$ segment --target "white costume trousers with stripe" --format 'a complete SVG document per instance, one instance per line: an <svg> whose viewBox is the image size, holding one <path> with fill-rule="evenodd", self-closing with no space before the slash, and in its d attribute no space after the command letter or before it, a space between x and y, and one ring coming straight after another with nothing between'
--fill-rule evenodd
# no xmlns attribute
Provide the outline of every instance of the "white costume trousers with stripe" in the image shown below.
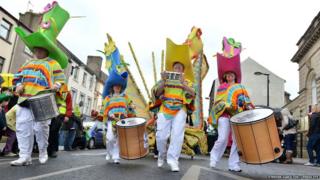
<svg viewBox="0 0 320 180"><path fill-rule="evenodd" d="M45 121L35 122L34 119L32 112L29 108L25 108L20 106L17 106L16 117L16 134L18 142L18 146L20 150L19 155L19 157L26 158L31 158L34 142L34 135L36 135L36 139L39 149L39 155L42 154L42 155L47 153L48 142L49 132L49 122L51 121Z"/></svg>
<svg viewBox="0 0 320 180"><path fill-rule="evenodd" d="M120 159L119 154L119 143L117 134L114 133L112 129L112 123L111 121L107 121L107 127L106 140L106 144L107 154L110 155L113 160L117 160Z"/></svg>
<svg viewBox="0 0 320 180"><path fill-rule="evenodd" d="M163 113L158 113L157 125L156 140L159 158L164 159L167 155L167 162L170 163L170 162L177 163L181 153L184 137L185 126L187 114L184 110L180 110L173 119L166 119ZM167 141L170 136L170 144L167 152Z"/></svg>
<svg viewBox="0 0 320 180"><path fill-rule="evenodd" d="M214 163L215 164L220 160L224 153L228 143L230 130L232 131L232 138L233 142L231 148L230 154L228 162L229 166L229 169L233 169L232 170L240 168L239 165L239 156L237 152L236 141L235 136L230 125L229 118L224 117L220 117L218 121L218 138L215 143L210 153L210 161Z"/></svg>

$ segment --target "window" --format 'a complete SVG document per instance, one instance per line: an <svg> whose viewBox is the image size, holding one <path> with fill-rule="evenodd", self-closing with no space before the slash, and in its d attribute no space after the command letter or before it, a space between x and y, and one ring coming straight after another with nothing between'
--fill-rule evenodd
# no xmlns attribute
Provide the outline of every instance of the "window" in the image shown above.
<svg viewBox="0 0 320 180"><path fill-rule="evenodd" d="M12 26L13 25L4 19L2 19L2 21L0 25L0 37L8 41L9 39L11 28Z"/></svg>
<svg viewBox="0 0 320 180"><path fill-rule="evenodd" d="M89 89L92 90L93 84L93 76L91 76L90 79L89 85Z"/></svg>
<svg viewBox="0 0 320 180"><path fill-rule="evenodd" d="M88 73L84 72L82 83L83 86L86 87L87 74Z"/></svg>
<svg viewBox="0 0 320 180"><path fill-rule="evenodd" d="M32 57L33 54L31 50L26 46L25 47L24 52L28 55Z"/></svg>
<svg viewBox="0 0 320 180"><path fill-rule="evenodd" d="M311 84L311 96L312 100L311 98L312 105L318 104L317 103L317 91L316 82L315 78L313 78Z"/></svg>
<svg viewBox="0 0 320 180"><path fill-rule="evenodd" d="M100 111L101 110L96 107L98 106L97 103L98 99L96 98L94 98L94 102L93 105L96 110Z"/></svg>
<svg viewBox="0 0 320 180"><path fill-rule="evenodd" d="M77 90L73 88L72 89L72 100L73 106L75 106L77 97Z"/></svg>
<svg viewBox="0 0 320 180"><path fill-rule="evenodd" d="M79 69L77 66L72 66L72 72L74 80L77 80L78 79L78 75Z"/></svg>
<svg viewBox="0 0 320 180"><path fill-rule="evenodd" d="M5 60L6 59L0 56L0 72L2 73L4 62Z"/></svg>
<svg viewBox="0 0 320 180"><path fill-rule="evenodd" d="M89 97L88 96L86 110L87 114L90 114L91 108L92 99Z"/></svg>
<svg viewBox="0 0 320 180"><path fill-rule="evenodd" d="M80 99L79 104L81 102L84 104L82 105L84 106L80 107L80 111L83 112L83 109L85 105L85 95L82 93L80 93Z"/></svg>

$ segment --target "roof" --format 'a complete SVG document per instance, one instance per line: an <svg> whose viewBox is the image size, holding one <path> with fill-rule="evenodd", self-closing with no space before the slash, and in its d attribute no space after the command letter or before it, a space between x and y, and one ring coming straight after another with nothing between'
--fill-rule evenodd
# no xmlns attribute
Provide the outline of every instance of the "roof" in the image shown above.
<svg viewBox="0 0 320 180"><path fill-rule="evenodd" d="M285 83L286 81L286 80L277 75L262 65L260 64L256 61L250 57L248 57L243 61L242 60L241 65L247 62L255 63L255 64L263 69L264 69L264 71L270 74L271 74L276 77L284 81Z"/></svg>
<svg viewBox="0 0 320 180"><path fill-rule="evenodd" d="M299 40L296 45L299 46L300 46L298 50L292 58L291 61L293 62L297 62L297 64L300 60L309 50L315 43L320 37L320 12L319 12L312 21L308 28L303 35Z"/></svg>

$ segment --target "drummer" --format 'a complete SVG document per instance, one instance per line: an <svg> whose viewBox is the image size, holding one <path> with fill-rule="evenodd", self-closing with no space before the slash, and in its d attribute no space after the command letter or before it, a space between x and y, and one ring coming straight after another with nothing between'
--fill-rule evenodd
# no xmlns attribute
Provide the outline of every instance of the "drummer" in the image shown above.
<svg viewBox="0 0 320 180"><path fill-rule="evenodd" d="M127 84L128 77L128 73L124 67L124 65L120 63L122 61L120 54L113 41L111 37L112 36L108 36L109 43L105 43L105 47L106 61L109 61L111 65L108 69L109 75L107 80L106 80L103 92L104 100L102 105L102 109L101 114L103 115L103 119L106 124L107 131L106 134L106 148L107 150L106 159L108 162L111 158L115 164L119 164L120 157L119 156L119 143L116 130L116 122L121 119L135 116L134 106L132 102L129 98L124 92L126 88Z"/></svg>
<svg viewBox="0 0 320 180"><path fill-rule="evenodd" d="M106 160L108 161L112 158L113 162L117 164L119 164L119 143L116 130L116 123L118 120L133 116L133 115L129 113L133 112L129 108L130 101L128 96L123 92L124 90L123 84L115 84L109 87L113 87L109 90L111 91L109 95L106 96L103 102L103 107L104 111L103 114L103 118L106 123L107 130L106 135L106 150L107 148Z"/></svg>
<svg viewBox="0 0 320 180"><path fill-rule="evenodd" d="M166 62L166 70L175 72L176 73L180 73L180 80L171 80L166 78L166 72L162 73L162 80L157 83L154 88L156 97L162 100L162 103L158 114L156 138L157 147L159 152L158 157L158 167L162 167L167 156L167 162L171 168L171 171L175 172L179 172L179 163L178 161L181 153L184 137L184 133L187 114L187 105L191 103L195 96L195 92L192 87L193 73L191 62L189 54L189 50L187 45L176 45L169 39L167 39ZM167 140L171 135L170 144L167 153Z"/></svg>
<svg viewBox="0 0 320 180"><path fill-rule="evenodd" d="M210 167L215 168L217 163L223 155L227 146L230 132L231 131L230 122L229 122L232 115L233 115L244 110L253 108L245 89L241 86L237 86L241 81L240 55L241 47L240 43L236 43L232 38L224 38L223 55L217 53L217 58L218 70L220 85L218 88L215 101L210 113L209 121L212 125L218 129L218 138L215 143L210 153ZM232 131L232 144L229 157L229 171L241 172L241 169L239 165L239 156L237 152L236 140L234 135ZM237 92L240 93L236 96L234 96L228 92ZM236 88L241 87L238 91L234 91L230 88ZM231 97L237 97L237 99L234 99L230 102Z"/></svg>
<svg viewBox="0 0 320 180"><path fill-rule="evenodd" d="M31 157L34 141L34 134L35 134L39 149L39 160L41 164L47 163L48 158L47 149L48 145L49 127L49 121L44 121L38 122L34 120L33 115L26 100L29 97L35 96L39 92L46 89L53 89L58 90L63 83L65 83L65 77L63 73L62 67L65 68L68 62L67 56L58 47L56 43L56 36L60 33L56 30L60 31L69 18L69 14L55 2L47 6L42 18L42 22L39 28L39 31L28 35L24 30L19 27L16 28L16 32L25 43L28 48L34 53L34 59L27 62L20 68L14 80L16 87L16 92L20 95L16 112L16 131L19 149L19 159L18 159L9 163L13 166L31 165L32 161ZM43 26L49 20L55 19L59 23L52 25L57 27Z"/></svg>

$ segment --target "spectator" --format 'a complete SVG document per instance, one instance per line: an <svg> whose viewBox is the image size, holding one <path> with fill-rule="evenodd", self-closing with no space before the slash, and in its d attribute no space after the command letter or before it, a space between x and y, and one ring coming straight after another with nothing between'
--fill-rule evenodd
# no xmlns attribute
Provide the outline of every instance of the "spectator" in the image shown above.
<svg viewBox="0 0 320 180"><path fill-rule="evenodd" d="M320 110L319 105L315 105L315 108L313 108L313 112L311 113L309 130L307 134L307 136L309 139L307 145L307 150L309 158L309 162L308 162L304 165L309 166L313 166L315 165L320 166ZM313 152L314 151L316 151L316 157L317 155L316 164L315 162L315 158Z"/></svg>
<svg viewBox="0 0 320 180"><path fill-rule="evenodd" d="M287 164L291 164L293 163L292 156L293 158L293 153L296 149L296 134L297 132L295 124L294 126L295 121L287 108L285 108L281 110L282 118L281 126L280 130L281 130L284 137L285 148L286 154L286 159L283 163Z"/></svg>

